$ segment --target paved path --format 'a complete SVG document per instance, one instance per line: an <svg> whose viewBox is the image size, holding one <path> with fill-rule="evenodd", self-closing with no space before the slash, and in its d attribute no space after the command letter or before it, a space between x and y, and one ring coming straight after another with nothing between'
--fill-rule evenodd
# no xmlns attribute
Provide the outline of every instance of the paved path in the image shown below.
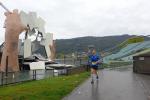
<svg viewBox="0 0 150 100"><path fill-rule="evenodd" d="M92 85L90 82L91 79L90 78L76 89L68 96L63 99L63 100L150 100L150 99L148 99L150 94L150 75L141 75L132 73L132 68L121 68L116 69L111 69L113 70L107 69L100 71L99 75L100 77L99 81L96 81L95 79L95 83Z"/></svg>

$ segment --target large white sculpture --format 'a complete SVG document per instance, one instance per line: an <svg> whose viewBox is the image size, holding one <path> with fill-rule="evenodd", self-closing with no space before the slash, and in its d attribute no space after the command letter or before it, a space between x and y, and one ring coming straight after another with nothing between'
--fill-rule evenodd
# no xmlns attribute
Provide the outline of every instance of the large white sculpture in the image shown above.
<svg viewBox="0 0 150 100"><path fill-rule="evenodd" d="M31 43L29 39L28 41L28 35L33 35L37 32L41 34L43 40L44 38L47 41L45 37L46 37L45 32L44 25L45 27L45 21L41 18L36 16L38 15L34 12L24 13L26 12L21 11L19 15L18 12L18 10L13 10L12 12L9 10L0 2L0 5L6 10L5 17L6 15L6 19L4 23L5 33L5 42L2 57L0 69L0 71L6 72L4 71L17 71L19 70L18 55L18 50L19 34L24 30L26 30L25 38L24 53L25 56L24 57L30 56L31 52ZM45 44L46 51L49 47L49 51L51 46L49 46L48 47L47 43L43 43ZM51 54L47 52L47 57L51 56L49 55ZM26 25L28 28L28 29L25 27ZM30 49L29 51L27 50Z"/></svg>
<svg viewBox="0 0 150 100"><path fill-rule="evenodd" d="M21 19L24 25L27 25L29 27L29 31L28 31L27 35L31 36L36 34L37 32L40 33L41 37L40 44L44 46L45 48L46 54L48 59L52 60L51 55L50 45L51 46L53 46L53 34L51 33L45 33L45 22L41 17L37 17L37 14L35 12L31 12L27 13L22 11L20 13ZM29 54L27 50L25 50L29 48L24 47L24 54L28 54L29 57ZM25 39L25 45L26 43L27 39L26 41ZM27 57L26 55L23 57ZM28 41L29 43L29 40Z"/></svg>

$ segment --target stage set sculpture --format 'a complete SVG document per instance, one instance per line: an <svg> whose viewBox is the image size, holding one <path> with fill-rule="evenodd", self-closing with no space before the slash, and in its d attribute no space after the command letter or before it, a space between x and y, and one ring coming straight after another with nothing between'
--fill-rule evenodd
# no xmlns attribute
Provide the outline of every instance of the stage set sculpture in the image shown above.
<svg viewBox="0 0 150 100"><path fill-rule="evenodd" d="M54 60L55 56L55 46L53 40L53 35L51 34L45 33L45 27L44 29L45 23L45 22L41 17L37 17L37 15L35 12L31 12L27 13L22 11L19 13L18 14L18 10L13 10L12 12L8 11L5 14L6 18L4 26L5 30L5 40L2 55L0 69L1 72L7 72L5 71L12 72L19 71L19 64L18 59L19 51L21 47L18 47L19 40L19 36L24 30L25 36L25 38L22 43L23 45L23 57L26 58L32 56L34 51L34 54L37 53L38 48L36 45L38 42L38 45L43 46L45 50L45 55L46 55L45 59ZM36 39L33 41L31 41L31 39L27 38L30 36L36 36ZM40 36L40 40L38 40L39 38Z"/></svg>

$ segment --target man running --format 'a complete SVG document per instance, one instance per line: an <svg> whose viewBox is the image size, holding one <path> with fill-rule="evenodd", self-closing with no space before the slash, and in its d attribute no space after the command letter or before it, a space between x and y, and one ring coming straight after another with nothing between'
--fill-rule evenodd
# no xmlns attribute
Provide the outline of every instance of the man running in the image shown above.
<svg viewBox="0 0 150 100"><path fill-rule="evenodd" d="M99 79L97 69L98 71L98 66L100 63L100 57L97 53L96 55L96 51L94 48L89 56L89 63L91 70L91 79L92 77L91 84L95 83L94 82L94 76L96 76L97 81Z"/></svg>

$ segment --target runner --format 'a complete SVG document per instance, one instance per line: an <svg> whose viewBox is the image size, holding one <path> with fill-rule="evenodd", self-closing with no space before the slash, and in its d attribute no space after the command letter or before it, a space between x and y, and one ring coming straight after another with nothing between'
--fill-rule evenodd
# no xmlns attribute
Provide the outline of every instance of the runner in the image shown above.
<svg viewBox="0 0 150 100"><path fill-rule="evenodd" d="M92 85L94 82L94 76L96 76L97 81L99 78L97 70L98 70L98 66L100 63L100 57L97 53L96 55L96 51L94 48L89 56L89 63L91 70L91 80L92 78L91 83Z"/></svg>

